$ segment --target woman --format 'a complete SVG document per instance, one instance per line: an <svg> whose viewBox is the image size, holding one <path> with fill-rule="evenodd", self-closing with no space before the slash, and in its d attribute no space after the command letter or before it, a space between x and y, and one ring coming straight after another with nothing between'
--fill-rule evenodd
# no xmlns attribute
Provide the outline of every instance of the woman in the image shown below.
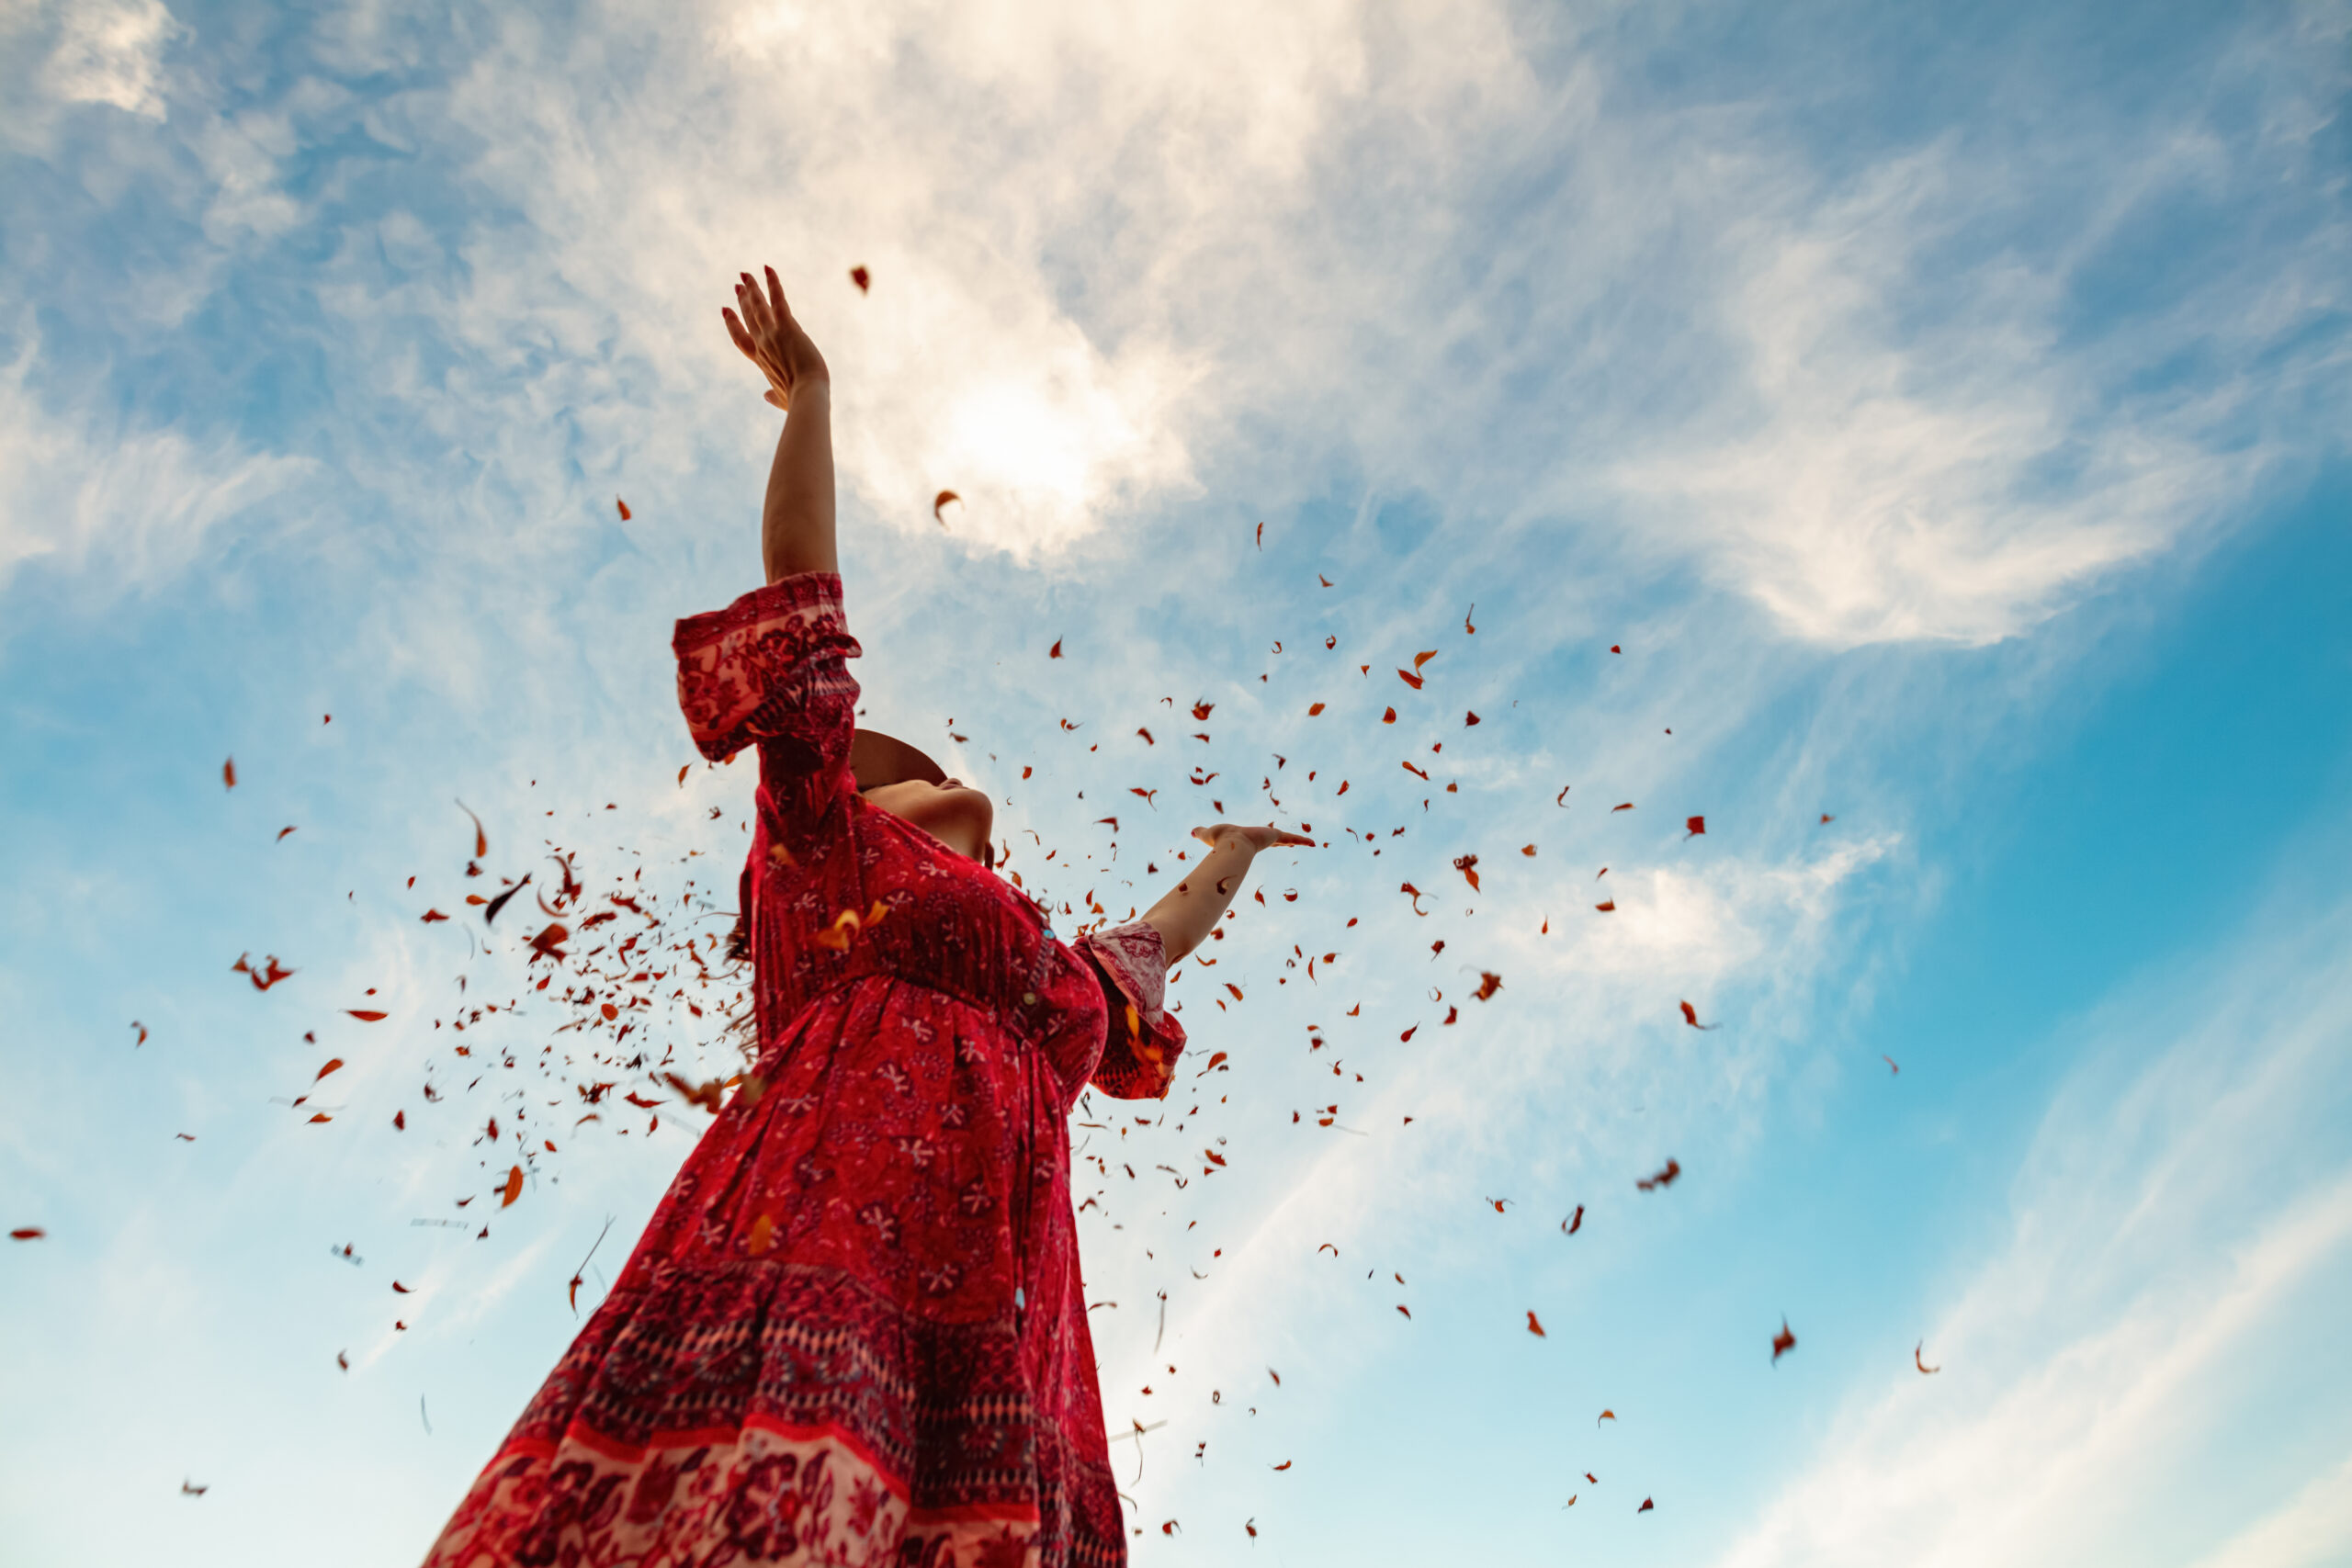
<svg viewBox="0 0 2352 1568"><path fill-rule="evenodd" d="M1185 1035L1161 1004L1166 967L1207 937L1260 850L1312 840L1266 826L1196 829L1208 853L1140 919L1062 943L1041 908L987 868L991 802L902 742L853 728L857 695L837 572L828 371L768 269L765 295L746 273L723 319L786 413L762 518L767 586L676 626L680 700L697 748L714 761L758 749L757 822L742 886L760 1049L756 1066L681 1169L618 1281L469 1493L427 1559L436 1568L558 1563L562 1568L756 1568L786 1563L1091 1567L1125 1561L1075 1247L1066 1118L1085 1087L1129 1100L1164 1097Z"/></svg>

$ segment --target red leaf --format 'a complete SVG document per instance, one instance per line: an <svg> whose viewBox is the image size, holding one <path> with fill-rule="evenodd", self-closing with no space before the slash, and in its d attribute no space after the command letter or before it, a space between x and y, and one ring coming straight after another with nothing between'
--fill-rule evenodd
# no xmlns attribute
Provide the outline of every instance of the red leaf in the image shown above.
<svg viewBox="0 0 2352 1568"><path fill-rule="evenodd" d="M1613 654L1622 654L1622 647L1618 645L1611 645L1609 651Z"/></svg>
<svg viewBox="0 0 2352 1568"><path fill-rule="evenodd" d="M393 1122L396 1130L405 1130L405 1120L404 1110L397 1111Z"/></svg>
<svg viewBox="0 0 2352 1568"><path fill-rule="evenodd" d="M871 277L869 270L862 264L850 269L849 276L851 280L863 295L869 291Z"/></svg>
<svg viewBox="0 0 2352 1568"><path fill-rule="evenodd" d="M1924 1341L1915 1347L1915 1364L1921 1373L1931 1375L1939 1371L1941 1367L1929 1367L1925 1364L1922 1355Z"/></svg>
<svg viewBox="0 0 2352 1568"><path fill-rule="evenodd" d="M438 921L446 921L450 918L435 909L429 908L421 918L421 923L433 923Z"/></svg>
<svg viewBox="0 0 2352 1568"><path fill-rule="evenodd" d="M616 502L620 520L625 521L631 520L632 513L625 501L616 496Z"/></svg>
<svg viewBox="0 0 2352 1568"><path fill-rule="evenodd" d="M1475 854L1465 854L1453 859L1453 868L1462 873L1474 891L1480 891L1480 882L1476 869L1478 857Z"/></svg>
<svg viewBox="0 0 2352 1568"><path fill-rule="evenodd" d="M290 825L280 829L274 841L282 841L284 838L297 830L296 827Z"/></svg>
<svg viewBox="0 0 2352 1568"><path fill-rule="evenodd" d="M1704 1030L1712 1030L1719 1025L1700 1025L1693 1005L1686 1001L1681 1001L1679 1007L1686 1022L1689 1026Z"/></svg>
<svg viewBox="0 0 2352 1568"><path fill-rule="evenodd" d="M1600 912L1614 912L1617 907L1612 899L1595 905L1596 909Z"/></svg>
<svg viewBox="0 0 2352 1568"><path fill-rule="evenodd" d="M1686 825L1688 830L1687 837L1700 836L1705 833L1705 819L1703 815L1695 815L1687 818Z"/></svg>
<svg viewBox="0 0 2352 1568"><path fill-rule="evenodd" d="M961 502L961 497L952 490L943 490L936 494L933 505L934 516L943 527L946 526L942 512L944 505L950 502Z"/></svg>
<svg viewBox="0 0 2352 1568"><path fill-rule="evenodd" d="M605 1002L600 1005L600 1011L603 1018L607 1021L613 1021L616 1017L618 1009L612 1002Z"/></svg>
<svg viewBox="0 0 2352 1568"><path fill-rule="evenodd" d="M1416 1023L1400 1033L1399 1039L1401 1043L1408 1043L1419 1026Z"/></svg>
<svg viewBox="0 0 2352 1568"><path fill-rule="evenodd" d="M224 761L222 773L225 788L234 789L236 783L236 774L232 757Z"/></svg>
<svg viewBox="0 0 2352 1568"><path fill-rule="evenodd" d="M1406 1305L1400 1303L1395 1309L1410 1320L1411 1315Z"/></svg>
<svg viewBox="0 0 2352 1568"><path fill-rule="evenodd" d="M1399 668L1396 671L1403 681L1415 689L1421 689L1424 684L1423 678L1417 674Z"/></svg>
<svg viewBox="0 0 2352 1568"><path fill-rule="evenodd" d="M1794 1348L1797 1343L1796 1337L1789 1328L1784 1317L1781 1329L1771 1341L1772 1356L1771 1360L1774 1365L1782 1354Z"/></svg>
<svg viewBox="0 0 2352 1568"><path fill-rule="evenodd" d="M1669 1157L1664 1168L1652 1177L1637 1179L1637 1189L1646 1191L1664 1188L1670 1185L1682 1171L1678 1160Z"/></svg>
<svg viewBox="0 0 2352 1568"><path fill-rule="evenodd" d="M43 1238L47 1234L43 1228L36 1226L14 1228L10 1233L11 1238L17 1241L26 1241Z"/></svg>
<svg viewBox="0 0 2352 1568"><path fill-rule="evenodd" d="M1396 710L1392 706L1387 706L1382 721L1385 724L1392 724L1396 722Z"/></svg>
<svg viewBox="0 0 2352 1568"><path fill-rule="evenodd" d="M412 1288L405 1286L396 1280L391 1284L391 1288L398 1293L413 1293Z"/></svg>
<svg viewBox="0 0 2352 1568"><path fill-rule="evenodd" d="M1537 1314L1531 1309L1527 1314L1529 1332L1537 1337L1547 1337L1538 1319Z"/></svg>
<svg viewBox="0 0 2352 1568"><path fill-rule="evenodd" d="M1478 989L1475 994L1475 998L1482 1001L1490 998L1501 987L1501 977L1497 973L1481 971L1481 982Z"/></svg>
<svg viewBox="0 0 2352 1568"><path fill-rule="evenodd" d="M336 1359L339 1367L346 1371L350 1369L346 1351L339 1350Z"/></svg>
<svg viewBox="0 0 2352 1568"><path fill-rule="evenodd" d="M1414 773L1427 782L1430 776L1427 773L1408 761L1402 761L1401 765L1405 770Z"/></svg>
<svg viewBox="0 0 2352 1568"><path fill-rule="evenodd" d="M1479 716L1473 711L1466 711L1465 727L1475 726L1482 722Z"/></svg>
<svg viewBox="0 0 2352 1568"><path fill-rule="evenodd" d="M1654 1501L1646 1496L1636 1511L1637 1515L1642 1512L1651 1511L1654 1507Z"/></svg>
<svg viewBox="0 0 2352 1568"><path fill-rule="evenodd" d="M1563 1223L1562 1227L1564 1234L1570 1235L1577 1234L1580 1229L1585 1210L1583 1204L1578 1204L1570 1218Z"/></svg>
<svg viewBox="0 0 2352 1568"><path fill-rule="evenodd" d="M520 1195L524 1182L523 1171L517 1164L512 1168L504 1186L501 1207L512 1206Z"/></svg>
<svg viewBox="0 0 2352 1568"><path fill-rule="evenodd" d="M371 1010L345 1010L348 1015L362 1021L371 1022L383 1021L388 1015L385 1011Z"/></svg>
<svg viewBox="0 0 2352 1568"><path fill-rule="evenodd" d="M1635 808L1634 803L1626 802L1612 807L1611 812L1620 811Z"/></svg>
<svg viewBox="0 0 2352 1568"><path fill-rule="evenodd" d="M1049 659L1058 659L1063 657L1062 649L1062 639L1057 638L1049 650Z"/></svg>
<svg viewBox="0 0 2352 1568"><path fill-rule="evenodd" d="M477 860L487 855L487 842L486 836L479 817L458 801L460 807L473 821L477 830L474 855Z"/></svg>
<svg viewBox="0 0 2352 1568"><path fill-rule="evenodd" d="M319 1070L314 1078L314 1083L345 1066L344 1058L335 1057L328 1060Z"/></svg>

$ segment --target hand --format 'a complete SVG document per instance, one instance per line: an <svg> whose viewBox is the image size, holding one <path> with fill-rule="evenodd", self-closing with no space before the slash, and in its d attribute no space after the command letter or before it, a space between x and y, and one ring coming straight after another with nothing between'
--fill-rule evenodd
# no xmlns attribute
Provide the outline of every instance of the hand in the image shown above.
<svg viewBox="0 0 2352 1568"><path fill-rule="evenodd" d="M787 412L794 389L811 382L829 382L829 370L820 351L792 315L773 266L764 268L767 288L765 295L748 273L741 274L735 293L743 316L722 307L722 315L736 346L763 370L771 385L764 400Z"/></svg>
<svg viewBox="0 0 2352 1568"><path fill-rule="evenodd" d="M1281 829L1271 824L1257 826L1221 823L1214 826L1194 828L1191 835L1214 849L1222 847L1226 842L1239 841L1251 855L1278 844L1315 847L1317 842L1308 837Z"/></svg>

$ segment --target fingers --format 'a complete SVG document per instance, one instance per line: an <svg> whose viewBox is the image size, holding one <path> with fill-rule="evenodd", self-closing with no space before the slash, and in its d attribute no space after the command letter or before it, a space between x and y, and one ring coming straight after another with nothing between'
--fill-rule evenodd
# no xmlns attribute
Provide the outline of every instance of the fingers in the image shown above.
<svg viewBox="0 0 2352 1568"><path fill-rule="evenodd" d="M722 315L730 335L737 347L748 356L756 357L755 348L746 332L731 310L722 307Z"/></svg>
<svg viewBox="0 0 2352 1568"><path fill-rule="evenodd" d="M780 321L790 319L790 312L776 273L772 266L763 266L775 315Z"/></svg>

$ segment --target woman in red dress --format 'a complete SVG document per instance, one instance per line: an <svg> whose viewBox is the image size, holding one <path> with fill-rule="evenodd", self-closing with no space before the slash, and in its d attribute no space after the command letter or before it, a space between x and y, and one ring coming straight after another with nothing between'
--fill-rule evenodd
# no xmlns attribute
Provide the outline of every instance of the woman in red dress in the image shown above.
<svg viewBox="0 0 2352 1568"><path fill-rule="evenodd" d="M697 748L714 761L758 750L757 821L741 885L760 1053L741 1089L687 1158L616 1283L459 1506L426 1560L431 1568L746 1568L831 1564L953 1568L1097 1568L1126 1560L1075 1247L1067 1118L1084 1088L1131 1100L1164 1097L1185 1035L1161 1005L1165 969L1207 936L1260 850L1312 840L1266 826L1196 829L1208 852L1143 919L1061 942L1043 909L987 866L991 803L904 743L854 730L856 686L837 571L828 370L768 269L765 292L745 273L726 325L786 412L762 517L767 586L676 626L680 702Z"/></svg>

